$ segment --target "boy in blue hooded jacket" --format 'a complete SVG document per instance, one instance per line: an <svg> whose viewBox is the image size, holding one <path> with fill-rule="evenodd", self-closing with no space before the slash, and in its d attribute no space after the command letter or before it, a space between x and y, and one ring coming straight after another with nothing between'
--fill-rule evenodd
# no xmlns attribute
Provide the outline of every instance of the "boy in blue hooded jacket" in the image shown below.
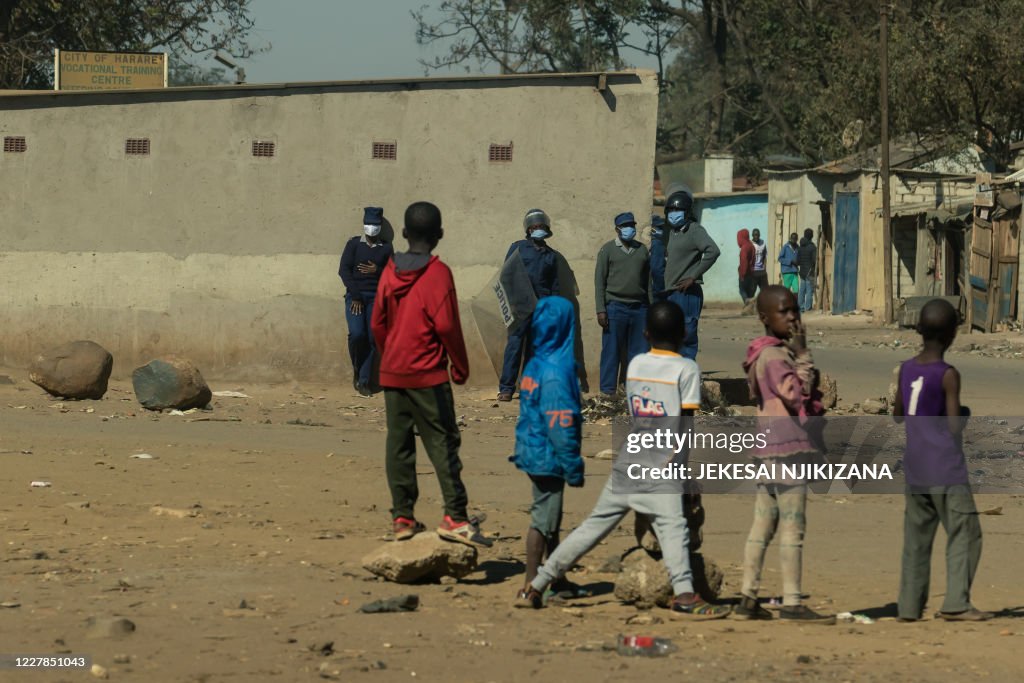
<svg viewBox="0 0 1024 683"><path fill-rule="evenodd" d="M543 561L558 546L563 507L564 486L582 487L584 482L584 465L581 455L581 396L577 376L575 356L575 320L573 305L563 297L551 296L540 300L533 315L532 328L533 354L525 367L520 385L520 413L516 428L515 454L509 459L531 478L533 495L530 526L526 539L526 591Z"/></svg>

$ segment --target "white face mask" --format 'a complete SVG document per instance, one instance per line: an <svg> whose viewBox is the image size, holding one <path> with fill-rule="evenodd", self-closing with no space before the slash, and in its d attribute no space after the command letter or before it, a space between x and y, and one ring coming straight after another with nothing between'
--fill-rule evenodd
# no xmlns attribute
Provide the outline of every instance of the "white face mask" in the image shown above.
<svg viewBox="0 0 1024 683"><path fill-rule="evenodd" d="M381 230L381 225L364 224L364 233L369 237L374 237L378 236Z"/></svg>

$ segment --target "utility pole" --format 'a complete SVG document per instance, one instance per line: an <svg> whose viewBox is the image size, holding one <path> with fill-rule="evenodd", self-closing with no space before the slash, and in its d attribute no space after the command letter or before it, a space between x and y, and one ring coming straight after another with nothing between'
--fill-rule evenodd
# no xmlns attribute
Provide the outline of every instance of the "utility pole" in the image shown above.
<svg viewBox="0 0 1024 683"><path fill-rule="evenodd" d="M889 0L880 0L880 73L881 139L882 222L883 232L884 304L884 320L886 324L893 323L892 232L891 225L889 113L888 62L888 36Z"/></svg>

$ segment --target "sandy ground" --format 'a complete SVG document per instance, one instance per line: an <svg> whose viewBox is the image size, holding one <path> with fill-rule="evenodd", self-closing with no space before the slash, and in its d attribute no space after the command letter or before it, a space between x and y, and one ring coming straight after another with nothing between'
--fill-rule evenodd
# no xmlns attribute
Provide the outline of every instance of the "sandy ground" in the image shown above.
<svg viewBox="0 0 1024 683"><path fill-rule="evenodd" d="M129 382L115 381L103 401L58 402L28 382L24 371L7 369L14 384L0 384L0 539L0 602L21 606L0 608L0 653L70 653L91 655L115 681L315 681L323 661L334 662L342 680L508 681L611 680L692 676L709 682L759 680L906 681L1019 680L1024 669L1024 595L1019 582L1024 549L1018 535L1024 496L1000 495L979 497L979 509L1002 506L1000 516L982 516L986 543L973 597L980 608L1004 611L1001 618L985 624L897 623L889 617L898 586L902 501L898 496L813 496L809 504L803 587L815 609L869 613L876 623L823 626L680 621L657 609L653 625L628 624L639 612L611 595L613 575L597 571L605 560L629 548L631 539L623 529L583 560L573 579L594 589L594 597L537 612L510 608L521 577L529 482L508 463L517 404L494 404L492 387L457 390L457 409L465 418L463 457L472 508L489 514L485 530L501 539L480 555L480 570L454 585L402 586L375 580L360 568L360 557L381 544L389 528L389 503L383 465L384 421L382 397L359 398L347 386L257 386L234 379L210 382L215 390L241 390L252 398L215 398L212 411L179 416L147 413L135 403ZM891 367L912 353L912 333L874 327L864 318L809 318L818 365L838 378L843 405L886 394ZM1019 415L1023 368L1019 335L964 336L949 357L964 373L965 399L978 414ZM708 497L704 552L726 570L725 595L735 596L753 500L739 495ZM713 376L736 376L746 342L757 330L752 319L711 311L702 325L702 368ZM624 658L602 648L620 633L671 637L680 651L663 659ZM589 459L586 487L567 492L565 527L574 527L589 511L608 473L609 462ZM364 602L411 592L419 594L422 607L416 613L369 615L356 612ZM423 457L419 516L431 525L440 517L439 493L428 461ZM125 637L87 638L86 619L127 616L138 629ZM85 672L0 672L2 680L78 681L90 678ZM586 425L584 451L588 456L608 447L609 427ZM931 611L938 608L944 587L941 532L933 572ZM780 590L777 555L770 550L765 591ZM154 506L190 512L183 517L155 513ZM333 642L331 658L309 648ZM50 488L30 488L34 479L53 482Z"/></svg>

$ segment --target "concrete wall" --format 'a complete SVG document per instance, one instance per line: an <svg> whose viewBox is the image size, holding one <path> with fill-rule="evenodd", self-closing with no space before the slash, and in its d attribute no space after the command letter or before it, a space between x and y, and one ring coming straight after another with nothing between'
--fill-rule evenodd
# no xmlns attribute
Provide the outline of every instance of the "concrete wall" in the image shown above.
<svg viewBox="0 0 1024 683"><path fill-rule="evenodd" d="M412 200L432 200L442 209L446 233L437 253L453 267L463 309L463 326L471 351L472 381L489 384L496 380L468 303L497 271L510 242L520 237L523 213L541 206L553 217L553 246L562 251L579 280L586 363L595 376L597 359L592 283L594 254L609 237L612 217L623 210L645 215L650 206L658 85L653 71L608 74L607 89L599 91L597 75L573 75L230 87L127 93L51 93L0 98L0 135L26 135L28 152L0 155L0 364L23 367L38 349L70 339L90 337L115 355L115 375L123 376L158 354L173 352L192 356L209 376L271 380L349 377L338 261L344 241L361 230L361 206L381 205L399 233L403 210ZM371 160L371 144L374 140L398 142L396 161ZM124 155L126 137L149 137L152 153L138 158ZM512 163L488 162L488 145L513 143ZM252 140L275 141L276 157L251 156Z"/></svg>
<svg viewBox="0 0 1024 683"><path fill-rule="evenodd" d="M706 302L741 304L738 285L739 248L736 239L737 230L760 228L763 234L768 218L768 198L766 193L739 193L731 195L696 199L701 223L722 250L718 261L704 276L703 289Z"/></svg>

